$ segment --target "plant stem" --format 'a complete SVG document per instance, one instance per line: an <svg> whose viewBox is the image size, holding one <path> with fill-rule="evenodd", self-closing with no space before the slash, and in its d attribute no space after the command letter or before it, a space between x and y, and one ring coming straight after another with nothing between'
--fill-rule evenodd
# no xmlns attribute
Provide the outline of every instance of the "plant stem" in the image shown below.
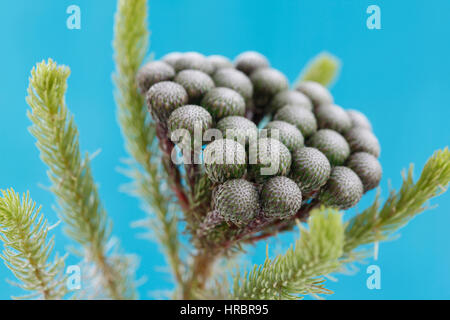
<svg viewBox="0 0 450 320"><path fill-rule="evenodd" d="M193 261L191 267L191 275L185 285L183 289L182 296L183 300L189 300L196 298L195 291L204 289L207 282L212 273L213 266L216 260L219 256L219 251L201 250L193 257Z"/></svg>

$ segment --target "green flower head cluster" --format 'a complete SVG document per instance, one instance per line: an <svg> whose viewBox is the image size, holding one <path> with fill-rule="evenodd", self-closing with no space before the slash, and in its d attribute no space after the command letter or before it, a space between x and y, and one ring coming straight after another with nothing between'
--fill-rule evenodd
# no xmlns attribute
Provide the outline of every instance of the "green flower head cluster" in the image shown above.
<svg viewBox="0 0 450 320"><path fill-rule="evenodd" d="M202 147L202 171L212 185L212 210L227 222L239 225L250 222L256 216L268 219L287 219L295 217L304 205L314 201L330 206L345 209L355 206L364 193L377 187L381 180L382 169L378 159L380 152L380 145L372 130L372 125L364 114L356 110L347 110L336 104L330 91L320 83L309 81L300 82L294 89L290 89L287 77L281 72L271 66L269 60L261 53L250 51L238 55L234 62L221 55L206 56L195 52L166 54L161 61L154 61L142 67L137 76L140 90L147 98L148 107L155 122L168 129L169 134L183 128L191 138L195 136L196 124L201 126L199 143Z"/></svg>

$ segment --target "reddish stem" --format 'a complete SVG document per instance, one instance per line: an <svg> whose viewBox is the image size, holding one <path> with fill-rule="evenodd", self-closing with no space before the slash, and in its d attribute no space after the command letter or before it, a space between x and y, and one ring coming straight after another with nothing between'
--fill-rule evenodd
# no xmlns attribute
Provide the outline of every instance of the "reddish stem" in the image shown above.
<svg viewBox="0 0 450 320"><path fill-rule="evenodd" d="M181 183L181 175L178 169L172 161L171 156L174 146L173 142L168 138L167 128L160 124L156 124L156 134L159 140L159 146L163 154L163 163L166 170L171 181L170 185L177 198L180 205L184 211L188 211L190 209L190 205L189 200L184 191L184 189Z"/></svg>

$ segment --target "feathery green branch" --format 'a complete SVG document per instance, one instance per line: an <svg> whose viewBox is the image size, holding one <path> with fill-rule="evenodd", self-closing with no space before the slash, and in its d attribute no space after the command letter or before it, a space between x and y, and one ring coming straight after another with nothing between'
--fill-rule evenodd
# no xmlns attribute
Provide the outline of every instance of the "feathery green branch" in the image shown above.
<svg viewBox="0 0 450 320"><path fill-rule="evenodd" d="M426 202L430 199L445 191L445 189L450 182L450 151L446 147L445 149L436 151L434 154L427 162L418 181L414 184L413 177L413 166L411 166L407 175L403 174L403 185L397 194L394 189L380 210L380 201L378 196L370 207L350 220L347 224L345 232L346 239L344 247L345 258L356 258L352 252L355 249L360 246L378 241L385 240L399 229L408 223L413 217L427 209Z"/></svg>
<svg viewBox="0 0 450 320"><path fill-rule="evenodd" d="M54 238L47 239L48 232L50 231L51 227L40 212L41 208L36 208L36 203L30 199L29 194L23 195L21 200L20 195L11 189L6 191L2 190L0 200L0 239L4 244L4 248L3 252L0 256L4 261L6 265L21 282L18 286L25 290L29 291L32 293L24 298L57 299L62 299L67 293L65 282L66 278L64 274L64 257L59 257L57 254L52 262L50 259L54 244Z"/></svg>
<svg viewBox="0 0 450 320"><path fill-rule="evenodd" d="M61 219L66 223L66 233L85 248L88 261L93 261L97 267L100 281L108 297L115 299L134 298L134 279L130 279L122 271L117 268L118 264L113 262L113 257L107 257L108 242L111 232L111 223L100 201L98 192L91 172L89 156L82 157L80 152L77 127L65 104L65 94L67 87L67 79L70 73L69 68L55 64L50 58L47 64L45 60L32 69L27 101L32 110L27 113L33 124L30 128L30 132L37 140L36 144L41 153L41 159L49 167L48 176L52 182L51 191L55 194L59 206Z"/></svg>
<svg viewBox="0 0 450 320"><path fill-rule="evenodd" d="M245 274L243 278L239 280L239 274L235 279L233 298L238 299L295 299L308 294L323 294L330 293L323 285L324 280L322 276L330 273L340 267L339 258L342 254L344 239L344 228L341 215L336 211L331 209L313 210L309 223L309 231L301 226L301 235L294 248L290 248L284 255L279 255L273 260L267 258L263 265L255 265L252 271Z"/></svg>
<svg viewBox="0 0 450 320"><path fill-rule="evenodd" d="M136 74L143 61L148 49L148 43L149 33L147 25L147 13L148 9L146 0L139 0L133 1L119 0L116 14L114 48L115 52L116 72L114 76L114 81L117 88L115 96L118 109L118 117L125 140L128 153L133 157L138 165L131 165L126 172L134 181L130 192L143 200L148 211L152 210L156 217L150 217L139 224L151 228L157 235L159 242L163 245L176 280L180 283L182 279L181 261L179 257L179 243L177 231L177 224L178 220L173 206L169 205L172 200L164 192L161 187L162 176L157 155L159 155L158 149L155 145L155 127L151 122L143 97L139 94L136 81Z"/></svg>
<svg viewBox="0 0 450 320"><path fill-rule="evenodd" d="M340 65L339 59L332 55L326 52L323 52L319 54L309 62L305 68L301 73L299 81L313 81L318 82L325 86L330 86L334 81L337 77L339 71Z"/></svg>

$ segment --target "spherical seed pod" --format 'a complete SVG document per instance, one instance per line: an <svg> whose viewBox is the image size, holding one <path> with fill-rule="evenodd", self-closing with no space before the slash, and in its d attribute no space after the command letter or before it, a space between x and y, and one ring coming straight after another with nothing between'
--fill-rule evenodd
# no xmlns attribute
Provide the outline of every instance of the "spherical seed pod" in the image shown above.
<svg viewBox="0 0 450 320"><path fill-rule="evenodd" d="M322 129L331 129L336 131L340 133L344 133L350 129L351 129L352 123L350 118L344 109L337 105L320 105L315 109L315 113L319 128Z"/></svg>
<svg viewBox="0 0 450 320"><path fill-rule="evenodd" d="M292 124L296 126L301 132L304 137L307 138L312 135L317 131L317 122L315 117L313 113L305 108L294 105L287 105L279 110L274 116L274 120L278 120L287 122Z"/></svg>
<svg viewBox="0 0 450 320"><path fill-rule="evenodd" d="M136 77L139 89L142 94L146 94L150 87L154 84L159 82L164 81L172 80L175 76L175 72L172 66L162 61L153 61L144 65L138 72Z"/></svg>
<svg viewBox="0 0 450 320"><path fill-rule="evenodd" d="M257 107L263 107L267 105L277 93L281 92L288 89L289 83L285 75L279 71L275 69L271 68L261 68L263 69L258 69L251 74L250 78L252 82L254 90L253 99L254 97L254 102Z"/></svg>
<svg viewBox="0 0 450 320"><path fill-rule="evenodd" d="M175 71L178 72L189 69L199 70L209 75L213 73L214 69L211 62L203 55L199 53L195 52L187 52L177 59L175 63Z"/></svg>
<svg viewBox="0 0 450 320"><path fill-rule="evenodd" d="M369 120L362 112L355 110L348 110L346 111L351 120L353 129L354 127L358 127L363 128L370 130L372 130L372 126Z"/></svg>
<svg viewBox="0 0 450 320"><path fill-rule="evenodd" d="M270 64L267 58L261 54L257 52L253 51L248 51L242 53L236 57L235 62L235 68L243 72L248 75L252 74L256 70L260 68L266 68L270 66Z"/></svg>
<svg viewBox="0 0 450 320"><path fill-rule="evenodd" d="M244 117L240 116L229 116L222 119L217 123L216 128L221 131L224 137L228 139L234 140L244 145L248 143L248 142L251 137L256 138L258 133L258 129L255 123L248 119Z"/></svg>
<svg viewBox="0 0 450 320"><path fill-rule="evenodd" d="M248 77L242 72L238 70L231 68L224 68L216 71L213 77L213 79L217 87L224 87L232 89L239 93L247 102L252 98L253 94L253 87L252 83Z"/></svg>
<svg viewBox="0 0 450 320"><path fill-rule="evenodd" d="M175 68L175 65L178 59L183 56L183 53L179 52L171 52L173 53L169 53L162 57L161 60L170 65L174 68Z"/></svg>
<svg viewBox="0 0 450 320"><path fill-rule="evenodd" d="M333 104L334 99L328 89L319 83L311 81L302 81L296 88L296 90L300 91L310 98L314 106L317 107L323 104Z"/></svg>
<svg viewBox="0 0 450 320"><path fill-rule="evenodd" d="M366 129L357 127L352 129L347 132L345 136L350 147L352 153L359 152L366 152L371 154L378 158L381 150L379 142L375 135L370 131Z"/></svg>
<svg viewBox="0 0 450 320"><path fill-rule="evenodd" d="M331 171L331 166L326 156L322 152L317 149L308 147L304 147L295 151L292 155L292 163L290 176L299 186L304 195L310 192L318 190L326 183L329 178Z"/></svg>
<svg viewBox="0 0 450 320"><path fill-rule="evenodd" d="M326 184L321 190L319 197L320 202L327 206L336 207L344 210L355 206L360 200L363 194L363 186L361 181L357 174L347 167L337 166L332 169L330 177Z"/></svg>
<svg viewBox="0 0 450 320"><path fill-rule="evenodd" d="M313 110L313 106L311 100L307 96L302 93L298 91L292 90L285 90L276 94L270 103L269 110L275 113L282 108L287 105L294 105L303 107L311 111Z"/></svg>
<svg viewBox="0 0 450 320"><path fill-rule="evenodd" d="M292 152L304 146L304 138L302 134L298 128L291 124L284 121L275 120L268 123L265 127L267 131L267 137L271 137L280 141Z"/></svg>
<svg viewBox="0 0 450 320"><path fill-rule="evenodd" d="M207 58L211 63L213 67L214 71L213 73L219 69L226 68L233 68L233 64L229 59L224 56L220 55L210 55L212 56L208 56Z"/></svg>
<svg viewBox="0 0 450 320"><path fill-rule="evenodd" d="M204 95L210 90L216 86L210 76L203 72L198 70L184 70L179 72L175 78L174 81L178 83L184 87L189 96L189 103L196 103L200 102Z"/></svg>
<svg viewBox="0 0 450 320"><path fill-rule="evenodd" d="M284 144L277 140L269 138L261 138L255 143L250 143L249 148L249 170L252 177L259 182L266 180L272 176L280 175L285 176L289 174L291 163L291 155L289 149Z"/></svg>
<svg viewBox="0 0 450 320"><path fill-rule="evenodd" d="M327 129L321 129L314 134L307 142L308 146L316 148L326 155L332 166L338 166L343 164L346 160L350 154L350 148L347 142L343 136L337 132L333 130Z"/></svg>
<svg viewBox="0 0 450 320"><path fill-rule="evenodd" d="M245 223L249 222L258 214L260 210L259 193L257 187L249 181L242 179L232 179L216 187L213 192L213 207L226 222L231 222L239 225Z"/></svg>
<svg viewBox="0 0 450 320"><path fill-rule="evenodd" d="M377 187L381 181L382 173L382 168L377 158L370 154L365 152L358 152L351 155L347 161L347 166L355 172L361 180L363 184L364 188L364 193Z"/></svg>
<svg viewBox="0 0 450 320"><path fill-rule="evenodd" d="M180 145L185 146L189 145L194 146L195 130L199 130L202 137L204 132L212 127L213 121L212 116L208 112L208 111L201 107L196 105L186 105L181 107L180 107L173 111L168 120L168 126L169 132L173 138L178 140ZM181 136L174 136L177 130L181 130L184 129L188 131L189 135L185 135L185 132L180 132ZM203 141L199 141L200 147Z"/></svg>
<svg viewBox="0 0 450 320"><path fill-rule="evenodd" d="M272 218L286 219L294 216L301 207L302 201L302 192L296 183L292 180L286 177L278 176L270 179L264 183L261 193L261 206L265 216Z"/></svg>
<svg viewBox="0 0 450 320"><path fill-rule="evenodd" d="M237 142L229 139L220 139L214 141L207 145L203 152L203 158L205 171L211 181L215 183L222 183L231 179L241 178L246 172L246 152L244 146Z"/></svg>
<svg viewBox="0 0 450 320"><path fill-rule="evenodd" d="M210 90L204 97L201 102L201 105L209 111L212 115L216 121L228 116L234 116L232 115L243 116L245 113L245 101L241 95L237 92L231 89L223 87L218 87Z"/></svg>
<svg viewBox="0 0 450 320"><path fill-rule="evenodd" d="M177 108L188 103L188 95L185 89L180 85L174 82L168 81L165 81L154 84L148 91L146 97L148 107L151 114L154 120L159 122L165 124L171 113Z"/></svg>

